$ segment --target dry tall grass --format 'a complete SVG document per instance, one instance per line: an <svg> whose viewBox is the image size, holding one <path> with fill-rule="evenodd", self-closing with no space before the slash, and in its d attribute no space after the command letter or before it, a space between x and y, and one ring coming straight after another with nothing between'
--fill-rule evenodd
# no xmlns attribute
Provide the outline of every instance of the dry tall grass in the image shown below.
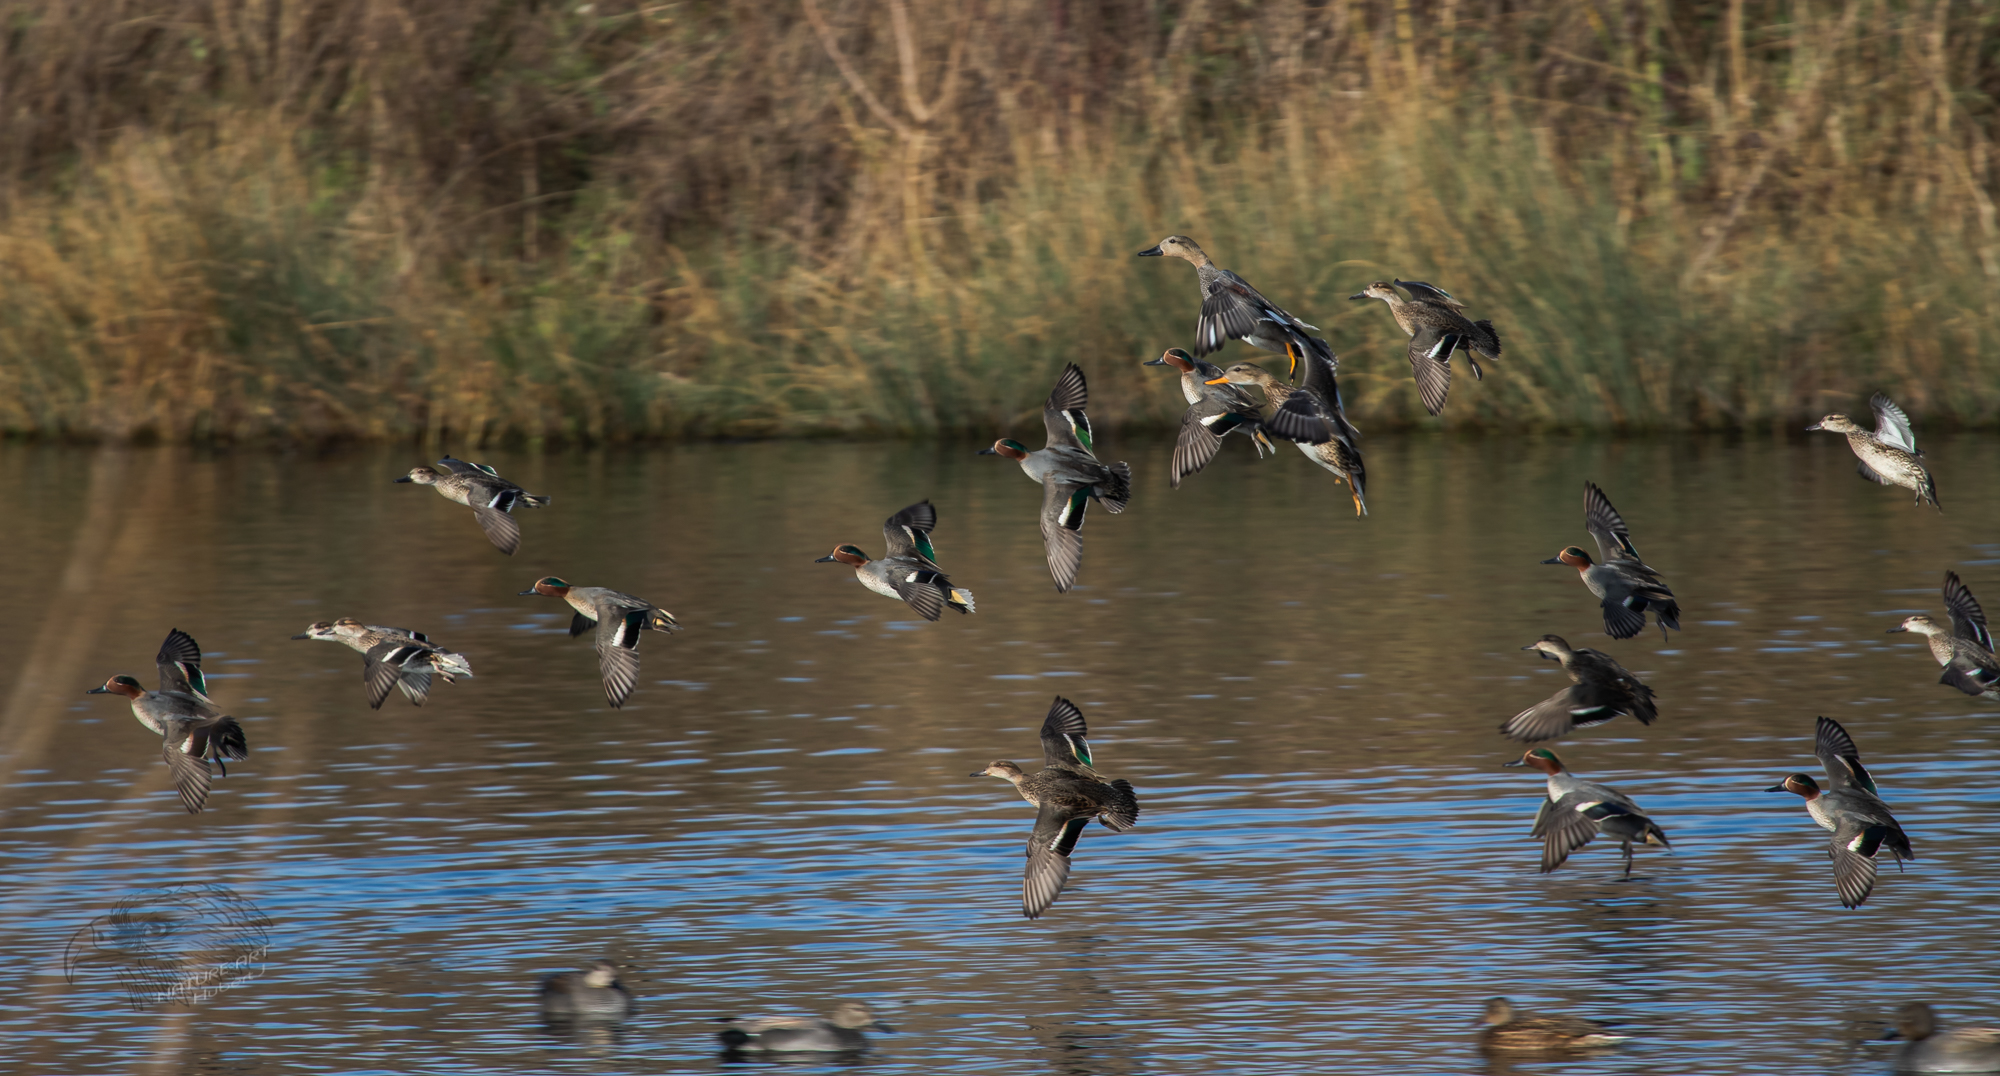
<svg viewBox="0 0 2000 1076"><path fill-rule="evenodd" d="M1367 280L1394 275L1443 284L1501 327L1508 350L1484 383L1456 388L1449 423L1643 428L1791 423L1886 387L1919 418L1986 425L2000 412L2000 239L1991 198L2000 12L1951 2L1488 0L781 0L768 4L392 0L49 0L0 39L0 429L85 437L554 437L987 430L1031 411L1062 359L1085 363L1106 421L1169 422L1179 403L1137 360L1188 340L1198 299L1188 267L1131 257L1168 232L1186 232L1330 336L1364 427L1421 417L1387 312L1345 300Z"/></svg>

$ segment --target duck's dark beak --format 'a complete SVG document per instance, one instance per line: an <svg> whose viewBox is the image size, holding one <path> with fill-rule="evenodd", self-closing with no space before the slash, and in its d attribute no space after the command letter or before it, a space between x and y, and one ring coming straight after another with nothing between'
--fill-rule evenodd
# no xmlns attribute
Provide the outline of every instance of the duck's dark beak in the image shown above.
<svg viewBox="0 0 2000 1076"><path fill-rule="evenodd" d="M1906 626L1900 625L1886 630L1885 634L1889 634L1906 632L1909 630Z"/></svg>
<svg viewBox="0 0 2000 1076"><path fill-rule="evenodd" d="M392 480L396 483L410 483L414 481L410 476L405 475Z"/></svg>
<svg viewBox="0 0 2000 1076"><path fill-rule="evenodd" d="M1816 423L1805 428L1805 432L1812 432L1819 431L1823 428L1821 423Z"/></svg>
<svg viewBox="0 0 2000 1076"><path fill-rule="evenodd" d="M1503 767L1522 767L1526 765L1525 759L1517 759L1502 764Z"/></svg>
<svg viewBox="0 0 2000 1076"><path fill-rule="evenodd" d="M1369 297L1365 292L1361 293L1357 293L1350 296L1350 301L1354 301L1363 300Z"/></svg>
<svg viewBox="0 0 2000 1076"><path fill-rule="evenodd" d="M1156 245L1154 247L1138 252L1136 256L1144 257L1163 256L1164 253L1160 246Z"/></svg>
<svg viewBox="0 0 2000 1076"><path fill-rule="evenodd" d="M985 776L987 771L983 769L980 771L975 771L967 776L974 777Z"/></svg>
<svg viewBox="0 0 2000 1076"><path fill-rule="evenodd" d="M997 451L991 447L990 447L977 451L976 454L985 455L998 455Z"/></svg>
<svg viewBox="0 0 2000 1076"><path fill-rule="evenodd" d="M1781 782L1780 784L1763 790L1765 792L1786 792L1788 790L1785 784Z"/></svg>
<svg viewBox="0 0 2000 1076"><path fill-rule="evenodd" d="M1554 565L1563 563L1560 557L1556 557L1543 560L1539 563L1546 565Z"/></svg>
<svg viewBox="0 0 2000 1076"><path fill-rule="evenodd" d="M312 638L311 633L300 633L289 638L295 640L308 640Z"/></svg>
<svg viewBox="0 0 2000 1076"><path fill-rule="evenodd" d="M518 592L519 596L529 596L536 595L540 592L532 588L530 589Z"/></svg>
<svg viewBox="0 0 2000 1076"><path fill-rule="evenodd" d="M1163 357L1143 361L1141 365L1160 366L1168 365Z"/></svg>
<svg viewBox="0 0 2000 1076"><path fill-rule="evenodd" d="M813 563L820 563L837 562L837 558L831 554L817 559Z"/></svg>
<svg viewBox="0 0 2000 1076"><path fill-rule="evenodd" d="M87 690L86 694L106 694L111 693L108 689L100 685L100 686Z"/></svg>

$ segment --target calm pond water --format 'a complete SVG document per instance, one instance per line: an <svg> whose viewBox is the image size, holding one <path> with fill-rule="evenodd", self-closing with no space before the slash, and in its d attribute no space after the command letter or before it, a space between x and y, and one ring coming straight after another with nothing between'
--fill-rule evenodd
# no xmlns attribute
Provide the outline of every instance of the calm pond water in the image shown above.
<svg viewBox="0 0 2000 1076"><path fill-rule="evenodd" d="M522 516L521 554L499 556L464 509L392 479L430 453L376 449L313 454L0 448L10 582L0 641L13 660L0 709L0 943L16 992L0 1018L0 1068L23 1073L715 1072L714 1017L815 1010L858 996L894 1025L864 1065L877 1073L1471 1073L1496 1071L1473 1050L1473 1022L1489 994L1620 1023L1634 1041L1605 1057L1514 1068L1575 1073L1886 1073L1887 1047L1862 1044L1901 1001L1929 999L1953 1022L2000 1022L1999 706L1946 689L1917 636L1883 634L1909 611L1937 612L1946 567L2000 608L2000 445L1988 437L1926 438L1947 515L1860 480L1840 439L1615 440L1371 438L1371 517L1356 521L1343 490L1292 451L1259 464L1240 446L1172 492L1164 442L1114 441L1139 477L1129 513L1091 516L1079 589L1057 596L1046 579L1031 484L972 445L759 444L541 455L474 452L555 504ZM1620 881L1615 846L1594 845L1544 877L1528 830L1542 791L1496 726L1562 684L1557 667L1518 649L1548 631L1612 652L1659 691L1662 718L1648 729L1623 719L1556 745L1575 769L1634 794L1676 842ZM202 1000L136 1010L107 962L65 971L65 947L140 889L191 883L225 886L267 920L260 973ZM1034 812L1000 781L966 776L995 757L1034 761L1038 723L1057 692L1084 706L1101 769L1136 784L1146 813L1133 833L1086 832L1069 889L1043 921L1018 916L1022 849ZM151 739L117 699L82 694L116 672L153 680L151 657L171 626L201 641L216 698L241 719L252 746L197 817L181 813ZM1814 715L1846 723L1921 857L1854 912L1838 907L1822 837L1797 798L1760 791L1812 760ZM1572 571L1536 563L1579 541L1584 479L1602 483L1683 602L1685 631L1614 643ZM885 516L926 495L939 506L939 557L980 608L932 626L815 559L840 541L878 550ZM626 710L605 709L588 641L566 637L567 609L517 592L549 573L641 594L676 612L687 630L644 640L641 684ZM352 651L289 636L339 615L418 628L471 657L478 678L369 711ZM531 998L537 977L605 955L624 964L641 1009L617 1033L544 1029Z"/></svg>

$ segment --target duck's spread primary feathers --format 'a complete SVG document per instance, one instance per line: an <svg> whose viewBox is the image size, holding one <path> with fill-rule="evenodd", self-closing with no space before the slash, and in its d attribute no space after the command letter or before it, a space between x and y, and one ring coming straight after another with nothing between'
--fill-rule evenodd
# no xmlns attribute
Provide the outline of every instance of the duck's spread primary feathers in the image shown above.
<svg viewBox="0 0 2000 1076"><path fill-rule="evenodd" d="M1484 378L1476 356L1498 359L1502 345L1490 321L1473 321L1463 314L1464 305L1440 289L1421 281L1375 281L1349 299L1353 300L1380 299L1388 305L1399 327L1410 337L1407 354L1422 403L1431 415L1441 414L1446 404L1451 381L1451 359L1454 352L1464 354L1476 381ZM1395 288L1399 286L1411 292L1412 298L1404 300Z"/></svg>
<svg viewBox="0 0 2000 1076"><path fill-rule="evenodd" d="M1027 846L1022 906L1024 916L1033 919L1043 914L1065 887L1071 868L1071 855L1084 828L1093 817L1115 832L1124 832L1136 826L1140 809L1133 787L1123 779L1106 782L1093 768L1085 721L1079 709L1066 698L1056 697L1039 733L1044 751L1044 768L1031 775L1009 760L995 761L970 776L993 776L1013 783L1023 799L1038 807L1038 816Z"/></svg>
<svg viewBox="0 0 2000 1076"><path fill-rule="evenodd" d="M1927 615L1908 616L1888 633L1913 632L1923 634L1934 657L1944 668L1940 681L1969 695L2000 697L2000 658L1996 658L1993 641L1982 607L1955 572L1946 571L1941 593L1951 622L1948 628Z"/></svg>

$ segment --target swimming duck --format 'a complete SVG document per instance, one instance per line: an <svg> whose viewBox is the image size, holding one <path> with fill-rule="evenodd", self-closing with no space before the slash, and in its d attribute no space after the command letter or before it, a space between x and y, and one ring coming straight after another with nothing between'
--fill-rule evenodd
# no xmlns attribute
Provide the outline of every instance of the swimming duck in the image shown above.
<svg viewBox="0 0 2000 1076"><path fill-rule="evenodd" d="M679 629L677 619L669 612L641 598L600 587L578 587L552 576L538 580L531 589L520 592L522 596L537 594L563 598L575 611L568 633L573 638L595 627L595 638L606 699L613 708L621 708L633 690L641 663L637 651L642 631L649 630L672 634Z"/></svg>
<svg viewBox="0 0 2000 1076"><path fill-rule="evenodd" d="M568 1019L619 1020L629 1015L632 1008L632 996L618 979L616 964L599 959L583 971L552 974L542 980L539 990L540 1007L544 1016Z"/></svg>
<svg viewBox="0 0 2000 1076"><path fill-rule="evenodd" d="M1908 616L1899 626L1888 629L1888 633L1912 631L1925 635L1931 652L1945 669L1939 681L1954 687L1969 695L2000 698L2000 663L1993 652L1993 641L1980 605L1954 571L1947 571L1944 576L1943 597L1951 622L1950 631L1927 615Z"/></svg>
<svg viewBox="0 0 2000 1076"><path fill-rule="evenodd" d="M1304 359L1304 376L1299 387L1289 386L1256 364L1245 362L1232 365L1218 381L1259 386L1276 409L1264 425L1267 431L1294 442L1303 454L1350 487L1358 517L1366 514L1365 495L1366 476L1364 462L1358 446L1359 432L1348 422L1342 410L1333 363L1316 355Z"/></svg>
<svg viewBox="0 0 2000 1076"><path fill-rule="evenodd" d="M937 621L946 605L965 615L974 611L974 600L970 591L954 586L934 560L935 552L929 534L936 524L936 511L927 499L902 509L885 522L884 528L887 550L883 559L871 560L855 545L842 545L814 563L836 562L851 566L861 583L875 593L902 600L927 620Z"/></svg>
<svg viewBox="0 0 2000 1076"><path fill-rule="evenodd" d="M1094 769L1083 715L1071 701L1057 696L1039 732L1044 752L1044 768L1029 776L1013 761L998 760L970 776L991 776L1012 782L1024 800L1038 807L1038 816L1028 844L1023 893L1023 916L1032 919L1042 915L1062 891L1071 871L1071 854L1084 828L1093 817L1116 833L1135 828L1140 809L1133 787L1123 779L1106 782Z"/></svg>
<svg viewBox="0 0 2000 1076"><path fill-rule="evenodd" d="M732 1053L857 1053L870 1047L864 1030L894 1033L894 1028L879 1020L864 1002L846 1001L838 1005L828 1018L803 1017L727 1018L728 1027L717 1034L725 1050Z"/></svg>
<svg viewBox="0 0 2000 1076"><path fill-rule="evenodd" d="M1535 1015L1515 1010L1507 999L1496 997L1486 1000L1479 1041L1482 1050L1505 1052L1555 1052L1588 1049L1613 1045L1630 1037L1616 1034L1603 1025L1577 1017Z"/></svg>
<svg viewBox="0 0 2000 1076"><path fill-rule="evenodd" d="M1262 413L1257 403L1239 387L1210 381L1224 377L1222 369L1202 359L1197 359L1181 348L1170 348L1159 358L1145 361L1142 365L1169 367L1180 372L1180 388L1189 407L1184 414L1172 456L1170 485L1177 489L1183 476L1201 471L1219 453L1224 435L1236 431L1249 436L1261 460L1267 448L1276 451L1263 431Z"/></svg>
<svg viewBox="0 0 2000 1076"><path fill-rule="evenodd" d="M1030 453L1020 442L1003 438L978 454L998 455L1017 461L1026 475L1044 486L1044 501L1040 521L1050 571L1058 592L1066 592L1073 585L1080 566L1081 546L1080 532L1089 500L1095 498L1114 514L1123 512L1131 492L1130 468L1124 461L1106 466L1095 457L1093 432L1086 414L1087 387L1082 370L1072 362L1065 367L1044 405L1043 415L1047 434L1046 448Z"/></svg>
<svg viewBox="0 0 2000 1076"><path fill-rule="evenodd" d="M1598 546L1602 563L1594 563L1584 549L1570 545L1542 564L1566 564L1577 569L1586 587L1601 600L1606 631L1615 639L1628 639L1643 631L1646 611L1652 610L1665 638L1667 628L1679 630L1677 601L1655 571L1643 563L1632 544L1626 524L1600 488L1586 480L1586 528Z"/></svg>
<svg viewBox="0 0 2000 1076"><path fill-rule="evenodd" d="M1924 1002L1912 1001L1898 1009L1896 1027L1884 1038L1905 1040L1906 1044L1898 1053L1897 1068L1900 1073L1983 1073L2000 1072L2000 1028L1969 1028L1937 1029L1935 1012Z"/></svg>
<svg viewBox="0 0 2000 1076"><path fill-rule="evenodd" d="M1229 339L1238 339L1264 350L1286 352L1292 363L1292 375L1296 374L1297 364L1309 355L1319 355L1331 361L1334 355L1325 340L1311 334L1321 331L1270 302L1233 271L1217 267L1190 237L1172 234L1152 248L1138 252L1138 257L1167 256L1185 259L1196 268L1203 301L1197 328L1195 354L1198 358L1219 351Z"/></svg>
<svg viewBox="0 0 2000 1076"><path fill-rule="evenodd" d="M1844 414L1829 414L1806 430L1844 433L1851 449L1858 458L1857 469L1861 477L1876 483L1899 486L1913 491L1918 505L1928 501L1941 512L1933 477L1918 459L1924 453L1915 447L1912 427L1908 416L1885 395L1876 392L1869 401L1876 418L1876 427L1873 431L1865 430Z"/></svg>
<svg viewBox="0 0 2000 1076"><path fill-rule="evenodd" d="M473 677L467 657L430 643L425 634L406 629L364 624L350 617L332 622L316 622L291 639L331 641L343 644L364 655L364 682L371 708L379 709L392 688L398 688L417 706L426 702L433 672L449 684L458 677Z"/></svg>
<svg viewBox="0 0 2000 1076"><path fill-rule="evenodd" d="M1589 843L1600 831L1620 841L1624 865L1624 877L1630 879L1634 842L1672 849L1664 833L1630 798L1609 787L1580 779L1567 769L1553 750L1538 748L1527 751L1521 759L1502 765L1530 767L1547 775L1547 793L1531 829L1531 836L1542 837L1544 844L1540 871L1548 874L1562 865L1571 852Z"/></svg>
<svg viewBox="0 0 2000 1076"><path fill-rule="evenodd" d="M118 694L128 698L134 718L162 738L162 756L172 774L180 800L189 814L202 811L212 785L211 760L226 777L226 761L247 759L247 741L237 720L221 711L207 695L205 678L200 668L201 650L189 634L173 629L155 657L160 679L160 691L146 691L132 676L115 676L87 694Z"/></svg>
<svg viewBox="0 0 2000 1076"><path fill-rule="evenodd" d="M520 529L511 514L515 506L544 507L551 503L551 497L530 494L517 484L503 478L490 466L457 460L447 455L438 461L439 469L417 466L394 482L432 486L448 500L471 507L484 532L494 546L506 555L514 555L520 543Z"/></svg>
<svg viewBox="0 0 2000 1076"><path fill-rule="evenodd" d="M1412 298L1406 301L1388 281L1375 281L1349 299L1354 300L1381 299L1388 305L1399 327L1411 337L1407 354L1421 399L1429 414L1439 415L1445 407L1451 379L1450 361L1454 350L1464 353L1475 380L1483 380L1483 372L1477 362L1477 354L1497 360L1501 353L1501 343L1490 321L1472 321L1463 314L1464 306L1444 291L1422 282L1397 280L1393 283L1411 292Z"/></svg>
<svg viewBox="0 0 2000 1076"><path fill-rule="evenodd" d="M1522 648L1559 661L1573 683L1547 700L1515 715L1500 727L1502 732L1518 741L1530 743L1560 738L1575 730L1599 725L1628 714L1648 726L1658 714L1652 690L1606 653L1590 648L1572 648L1559 636L1549 635Z"/></svg>
<svg viewBox="0 0 2000 1076"><path fill-rule="evenodd" d="M1823 791L1809 775L1797 772L1765 792L1792 792L1802 796L1815 823L1833 834L1828 846L1841 903L1848 908L1859 907L1871 892L1877 876L1877 853L1885 846L1899 862L1915 860L1909 839L1878 794L1876 784L1860 762L1857 748L1840 723L1822 716L1816 719L1815 753L1828 775L1829 787Z"/></svg>

